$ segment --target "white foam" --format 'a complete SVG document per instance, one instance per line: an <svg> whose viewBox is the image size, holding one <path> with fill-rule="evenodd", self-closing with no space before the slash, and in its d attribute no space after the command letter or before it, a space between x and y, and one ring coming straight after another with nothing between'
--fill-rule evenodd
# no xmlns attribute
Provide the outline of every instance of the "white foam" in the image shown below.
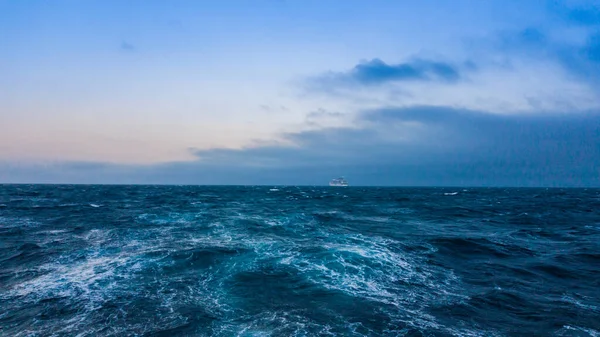
<svg viewBox="0 0 600 337"><path fill-rule="evenodd" d="M41 225L41 223L25 217L0 217L0 227L5 228L11 228L32 227L37 227Z"/></svg>
<svg viewBox="0 0 600 337"><path fill-rule="evenodd" d="M588 310L600 312L600 307L595 305L583 303L581 301L569 296L564 295L566 296L563 296L562 300L568 303L573 304L583 309Z"/></svg>
<svg viewBox="0 0 600 337"><path fill-rule="evenodd" d="M592 337L600 337L600 332L596 330L589 328L582 327L576 326L565 325L563 328L565 330L577 331L584 332L588 334Z"/></svg>
<svg viewBox="0 0 600 337"><path fill-rule="evenodd" d="M135 333L143 334L184 324L186 319L174 309L174 293L160 290L166 286L159 287L156 294L140 293L142 289L131 285L131 281L137 278L138 273L150 265L156 266L163 256L155 256L149 259L146 255L142 260L141 255L156 248L147 241L143 244L139 241L105 241L106 237L111 235L111 231L93 230L83 237L88 240L90 248L75 256L69 255L63 256L38 268L39 276L16 285L0 293L0 297L4 300L14 301L16 306L36 304L45 299L60 298L78 308L73 315L54 322L47 322L42 325L32 325L28 331L21 331L19 336L67 334L85 336L101 334L120 335ZM91 323L99 319L97 310L106 303L115 299L148 297L157 302L160 313L149 322L141 322L137 324L126 323L121 316L126 312L117 312L111 315L108 326L98 326ZM209 298L210 290L194 296L194 301L199 302L205 298ZM106 248L119 247L118 253L106 254ZM168 237L161 237L160 245L168 242ZM163 282L159 279L150 282Z"/></svg>
<svg viewBox="0 0 600 337"><path fill-rule="evenodd" d="M336 238L322 246L328 250L325 256L321 254L313 257L288 252L285 257L280 258L279 263L294 266L312 282L329 289L343 292L351 296L363 298L395 307L396 309L387 313L397 320L414 327L422 329L444 329L436 322L434 317L425 313L425 308L434 303L465 301L467 297L460 294L458 278L450 271L438 269L428 265L416 256L400 251L392 251L389 247L393 241L377 237L367 237L359 234ZM422 287L412 287L416 283Z"/></svg>
<svg viewBox="0 0 600 337"><path fill-rule="evenodd" d="M94 294L92 287L99 281L114 277L115 273L115 268L126 263L127 259L123 257L94 257L88 258L83 262L76 264L61 264L53 263L44 265L39 269L46 273L41 276L21 283L13 288L16 295L21 296L28 296L32 295L41 296L64 296L68 297L76 295L79 290L86 294Z"/></svg>
<svg viewBox="0 0 600 337"><path fill-rule="evenodd" d="M301 311L268 311L255 315L241 315L236 319L220 321L212 326L211 336L242 336L246 337L251 336L308 336L312 335L327 336L335 336L336 334L331 331L332 327L326 324L320 324L302 314ZM238 322L243 321L243 323Z"/></svg>
<svg viewBox="0 0 600 337"><path fill-rule="evenodd" d="M201 213L182 213L171 212L164 214L146 213L138 215L136 219L139 222L145 222L153 224L163 225L172 224L188 224L192 223L201 217Z"/></svg>

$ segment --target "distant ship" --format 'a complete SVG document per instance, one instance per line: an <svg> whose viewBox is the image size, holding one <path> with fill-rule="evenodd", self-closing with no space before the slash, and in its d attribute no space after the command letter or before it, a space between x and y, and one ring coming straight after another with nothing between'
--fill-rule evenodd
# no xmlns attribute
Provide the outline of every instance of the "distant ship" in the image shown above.
<svg viewBox="0 0 600 337"><path fill-rule="evenodd" d="M348 186L348 182L342 177L338 178L333 179L329 182L329 186Z"/></svg>

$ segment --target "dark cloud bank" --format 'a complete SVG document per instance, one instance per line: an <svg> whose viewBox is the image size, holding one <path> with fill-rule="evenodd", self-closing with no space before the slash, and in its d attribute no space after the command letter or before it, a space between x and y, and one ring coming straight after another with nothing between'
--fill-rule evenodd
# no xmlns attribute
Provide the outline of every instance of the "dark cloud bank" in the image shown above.
<svg viewBox="0 0 600 337"><path fill-rule="evenodd" d="M494 115L488 113L442 107L421 106L406 108L385 108L364 112L358 116L353 128L327 128L319 130L285 134L285 138L294 142L296 146L261 145L240 150L218 149L195 151L198 160L194 162L165 164L149 166L126 166L86 163L64 163L41 167L27 166L0 166L0 179L7 182L88 183L236 184L298 184L319 185L338 175L345 175L354 185L455 186L600 186L600 113L541 114L512 116Z"/></svg>

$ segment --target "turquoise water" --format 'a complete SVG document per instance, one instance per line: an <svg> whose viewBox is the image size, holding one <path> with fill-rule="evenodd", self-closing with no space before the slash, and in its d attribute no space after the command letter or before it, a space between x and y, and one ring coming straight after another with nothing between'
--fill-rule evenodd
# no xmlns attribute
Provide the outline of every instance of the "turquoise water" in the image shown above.
<svg viewBox="0 0 600 337"><path fill-rule="evenodd" d="M0 336L533 336L600 336L600 194L599 189L534 189L259 187L0 185Z"/></svg>

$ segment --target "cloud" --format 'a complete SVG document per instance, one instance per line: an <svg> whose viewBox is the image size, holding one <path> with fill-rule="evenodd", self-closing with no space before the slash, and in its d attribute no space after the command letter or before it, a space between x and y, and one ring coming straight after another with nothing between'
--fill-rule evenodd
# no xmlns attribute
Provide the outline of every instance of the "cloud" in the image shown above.
<svg viewBox="0 0 600 337"><path fill-rule="evenodd" d="M146 166L119 165L100 163L60 163L47 166L31 166L16 168L0 164L0 181L97 182L203 184L321 184L338 175L345 175L354 184L379 185L501 185L524 186L600 186L600 113L576 111L597 108L600 94L596 89L600 83L600 11L598 5L571 7L555 2L553 11L560 19L545 24L517 26L514 30L499 32L480 31L486 41L467 50L467 57L444 59L418 57L394 62L388 59L375 58L310 78L307 83L310 93L323 92L326 98L307 108L327 107L307 114L304 122L313 129L282 134L279 141L255 142L243 149L191 149L197 160L190 162L177 162ZM288 109L277 104L263 104L258 107L264 112L275 114ZM137 49L131 43L123 42L120 49L128 52ZM465 58L473 61L462 63L455 60ZM302 109L291 105L290 112ZM516 27L509 22L501 27ZM356 117L347 124L349 116Z"/></svg>
<svg viewBox="0 0 600 337"><path fill-rule="evenodd" d="M121 43L120 48L122 51L131 52L136 50L135 46L132 44L124 41L124 42Z"/></svg>
<svg viewBox="0 0 600 337"><path fill-rule="evenodd" d="M542 31L534 28L528 28L523 30L512 33L504 34L500 48L508 49L513 52L518 49L522 51L526 50L529 54L533 52L536 57L542 56L546 59L558 61L568 70L572 71L577 70L578 74L584 71L593 73L589 74L595 77L600 77L600 44L600 30L593 30L587 33L583 43L558 41L554 40Z"/></svg>
<svg viewBox="0 0 600 337"><path fill-rule="evenodd" d="M378 85L393 82L418 81L429 81L454 82L460 79L461 75L458 67L448 63L421 59L414 59L408 62L396 64L388 64L377 58L368 61L359 63L355 67L348 71L344 72L331 72L316 78L315 80L324 84L331 85L362 85L367 86Z"/></svg>
<svg viewBox="0 0 600 337"><path fill-rule="evenodd" d="M471 43L469 51L477 56L477 62L481 66L480 73L484 74L493 70L505 72L526 73L533 69L538 69L537 77L542 78L554 73L554 82L545 81L538 87L540 92L547 87L554 86L560 88L561 84L570 83L577 84L589 88L595 101L599 100L600 96L595 88L600 84L600 30L594 27L576 30L577 38L573 37L574 31L570 32L570 37L565 37L564 30L558 33L534 27L525 27L527 28L497 32L493 37L475 43ZM562 93L558 93L557 97L561 96L563 101L582 101L576 98L577 93L573 91L566 91ZM527 94L535 94L534 90L530 90ZM529 79L524 78L524 83ZM543 101L548 101L548 96Z"/></svg>
<svg viewBox="0 0 600 337"><path fill-rule="evenodd" d="M331 117L335 118L344 116L344 114L340 112L338 112L328 111L322 108L319 108L318 110L308 113L306 116L307 119L316 119L320 118Z"/></svg>
<svg viewBox="0 0 600 337"><path fill-rule="evenodd" d="M282 105L273 105L261 104L260 106L259 104L260 111L261 110L267 113L278 113L287 112L288 110L288 108L286 106Z"/></svg>
<svg viewBox="0 0 600 337"><path fill-rule="evenodd" d="M563 2L550 2L550 10L564 20L570 23L585 26L600 26L600 6L596 3L590 3L573 6L569 6Z"/></svg>
<svg viewBox="0 0 600 337"><path fill-rule="evenodd" d="M492 40L495 45L494 51L503 51L511 53L517 53L524 51L533 51L543 52L550 42L547 35L539 29L534 27L527 27L523 29L499 32L496 37L492 39Z"/></svg>
<svg viewBox="0 0 600 337"><path fill-rule="evenodd" d="M573 5L557 2L551 3L551 10L569 24L584 27L584 34L587 34L583 43L574 43L570 44L547 41L546 48L553 50L555 54L563 66L571 73L587 81L596 87L600 82L600 5L596 2L585 2Z"/></svg>
<svg viewBox="0 0 600 337"><path fill-rule="evenodd" d="M587 43L583 46L582 51L586 59L596 64L600 64L600 31L587 39Z"/></svg>
<svg viewBox="0 0 600 337"><path fill-rule="evenodd" d="M348 115L340 112L335 111L331 111L321 108L306 114L304 123L306 126L319 128L346 125L347 123Z"/></svg>
<svg viewBox="0 0 600 337"><path fill-rule="evenodd" d="M505 185L528 186L544 185L551 186L571 185L575 186L600 185L600 147L600 114L595 113L512 116L493 115L484 112L455 109L448 107L421 106L406 108L386 108L364 112L357 117L355 128L331 128L286 134L286 138L296 145L292 147L272 146L230 150L197 151L203 162L221 163L225 166L260 167L268 171L282 172L304 168L303 176L323 176L319 171L330 175L343 174L354 178L357 183L371 184L430 185Z"/></svg>
<svg viewBox="0 0 600 337"><path fill-rule="evenodd" d="M557 56L562 65L571 75L589 83L595 87L600 86L600 33L597 33L588 37L583 45L566 46L558 49Z"/></svg>
<svg viewBox="0 0 600 337"><path fill-rule="evenodd" d="M465 44L465 58L470 62L456 62L456 58L442 61L430 58L413 58L401 63L387 63L378 58L360 63L346 71L325 73L309 79L300 86L308 98L325 99L338 105L328 105L333 109L340 110L339 106L352 111L388 105L448 105L470 109L504 113L512 113L554 111L565 111L570 107L575 110L594 109L600 106L600 92L596 89L600 83L600 31L593 27L587 27L566 31L553 30L541 25L529 25L523 27L494 32L482 38L474 39Z"/></svg>
<svg viewBox="0 0 600 337"><path fill-rule="evenodd" d="M226 149L192 150L199 159L193 162L183 162L146 166L88 165L64 163L59 165L13 170L22 182L68 182L170 183L177 184L324 184L333 176L344 175L355 185L506 186L600 186L600 112L518 115L496 115L485 112L434 106L392 107L364 111L357 115L352 127L334 127L283 134L285 142L257 144L243 149ZM0 178L11 177L6 168L0 165Z"/></svg>

